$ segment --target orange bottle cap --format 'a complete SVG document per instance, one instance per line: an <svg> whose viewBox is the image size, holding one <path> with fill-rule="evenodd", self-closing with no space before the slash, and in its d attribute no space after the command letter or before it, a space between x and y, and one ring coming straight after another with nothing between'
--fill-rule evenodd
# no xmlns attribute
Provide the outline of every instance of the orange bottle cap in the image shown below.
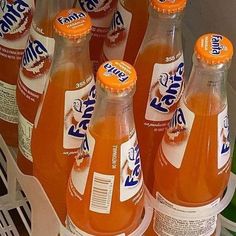
<svg viewBox="0 0 236 236"><path fill-rule="evenodd" d="M187 1L188 0L151 0L150 2L152 7L157 11L161 13L170 14L172 14L183 11L184 7L185 8Z"/></svg>
<svg viewBox="0 0 236 236"><path fill-rule="evenodd" d="M209 33L211 34L206 34L201 36L197 41L195 45L195 49L194 49L196 57L208 64L214 65L215 64L225 63L232 59L233 53L233 46L230 40L223 36L219 34Z"/></svg>
<svg viewBox="0 0 236 236"><path fill-rule="evenodd" d="M83 37L88 34L91 30L92 24L91 19L88 14L84 12L77 8L72 8L74 9L66 9L57 14L54 21L54 28L57 33L62 36L66 38L75 39Z"/></svg>
<svg viewBox="0 0 236 236"><path fill-rule="evenodd" d="M137 79L137 75L135 70L133 66L132 67L129 63L119 60L113 60L103 63L99 68L97 74L97 80L99 81L101 86L113 92L121 92L127 89L131 89L135 84Z"/></svg>

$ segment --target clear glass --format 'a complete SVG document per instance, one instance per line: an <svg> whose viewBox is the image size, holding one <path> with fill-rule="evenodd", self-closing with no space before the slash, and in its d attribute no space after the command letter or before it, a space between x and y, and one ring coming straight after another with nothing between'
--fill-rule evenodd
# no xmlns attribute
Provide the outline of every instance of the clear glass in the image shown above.
<svg viewBox="0 0 236 236"><path fill-rule="evenodd" d="M82 118L82 113L78 109L76 101L83 101L87 98L91 88L94 84L94 80L91 63L89 56L89 41L90 35L76 40L71 40L57 35L55 38L55 50L53 63L49 79L39 106L32 135L32 152L34 161L33 164L33 174L39 179L61 220L64 224L66 215L66 205L65 201L67 184L72 165L78 153L78 147L80 147L82 140L74 134L73 139L67 132L67 127L74 127L73 130L76 130ZM81 106L82 112L84 112L84 106ZM70 148L65 143L69 143Z"/></svg>

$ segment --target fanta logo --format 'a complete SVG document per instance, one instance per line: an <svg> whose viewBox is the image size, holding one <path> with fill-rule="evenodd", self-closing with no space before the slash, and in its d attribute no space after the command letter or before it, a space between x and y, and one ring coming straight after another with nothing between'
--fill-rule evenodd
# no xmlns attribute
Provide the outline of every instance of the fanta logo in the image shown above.
<svg viewBox="0 0 236 236"><path fill-rule="evenodd" d="M114 75L118 78L121 83L122 81L122 83L126 81L129 77L125 72L121 70L109 63L107 63L104 65L104 69L105 68L108 75Z"/></svg>
<svg viewBox="0 0 236 236"><path fill-rule="evenodd" d="M224 38L220 35L212 35L211 41L212 53L214 55L219 55L224 48L225 47L221 45L221 40Z"/></svg>
<svg viewBox="0 0 236 236"><path fill-rule="evenodd" d="M169 123L169 126L164 136L164 139L166 143L179 143L184 141L187 137L187 132L186 121L183 110L181 108L177 108L172 118Z"/></svg>
<svg viewBox="0 0 236 236"><path fill-rule="evenodd" d="M78 12L80 13L74 12L73 12L68 15L70 16L64 17L58 17L57 20L60 24L65 25L63 24L67 24L80 19L83 18L87 17L85 16L87 15L83 12Z"/></svg>
<svg viewBox="0 0 236 236"><path fill-rule="evenodd" d="M79 0L80 7L85 11L89 13L89 15L93 18L98 18L106 16L110 10L111 10L115 7L116 1L112 0Z"/></svg>
<svg viewBox="0 0 236 236"><path fill-rule="evenodd" d="M112 23L106 39L105 42L108 47L113 47L119 43L121 43L126 37L126 31L123 18L122 19L122 14L118 11L116 11L113 16Z"/></svg>
<svg viewBox="0 0 236 236"><path fill-rule="evenodd" d="M76 125L72 124L71 125L68 130L68 135L78 138L83 139L85 135L85 133L87 129L92 116L93 111L94 111L96 93L95 84L91 89L87 98L87 99L84 100L80 99L75 100L73 104L73 108L74 112L79 114L79 120Z"/></svg>
<svg viewBox="0 0 236 236"><path fill-rule="evenodd" d="M25 1L21 0L16 0L11 4L6 4L6 0L1 2L1 7L4 12L2 13L4 13L0 20L0 36L1 38L5 38L9 40L15 40L25 33L28 29L31 23L32 17L32 12L30 7Z"/></svg>
<svg viewBox="0 0 236 236"><path fill-rule="evenodd" d="M33 40L29 39L28 44L24 52L22 60L22 66L23 70L22 71L24 75L30 78L32 78L37 77L37 76L47 72L49 69L51 64L51 60L49 56L48 52L45 46L38 40Z"/></svg>
<svg viewBox="0 0 236 236"><path fill-rule="evenodd" d="M228 116L226 116L223 121L224 123L223 122L223 127L221 131L221 138L220 136L221 140L221 154L223 155L229 152L230 148L230 143L229 139L230 141L229 132L229 125Z"/></svg>
<svg viewBox="0 0 236 236"><path fill-rule="evenodd" d="M169 113L170 109L173 104L177 103L182 93L183 89L183 81L184 67L184 63L180 63L174 75L169 75L169 73L163 73L160 75L158 89L158 96L157 94L151 99L150 104L151 107L159 112L164 113Z"/></svg>
<svg viewBox="0 0 236 236"><path fill-rule="evenodd" d="M124 185L126 187L133 187L137 185L139 183L141 175L141 165L140 156L140 152L137 142L134 147L130 148L128 154L128 168L130 173L127 176L125 180Z"/></svg>

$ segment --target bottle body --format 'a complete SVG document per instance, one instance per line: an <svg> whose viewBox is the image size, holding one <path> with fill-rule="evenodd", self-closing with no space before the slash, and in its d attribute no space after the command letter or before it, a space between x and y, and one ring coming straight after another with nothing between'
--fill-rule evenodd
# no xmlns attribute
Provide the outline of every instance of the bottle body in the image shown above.
<svg viewBox="0 0 236 236"><path fill-rule="evenodd" d="M92 28L92 36L90 40L90 57L93 64L93 69L95 74L99 66L99 61L102 49L103 44L109 29L111 23L112 17L117 5L117 0L113 0L105 1L107 0L93 1L89 2L91 1L78 0L78 4L82 9L88 13L92 20L93 27Z"/></svg>
<svg viewBox="0 0 236 236"><path fill-rule="evenodd" d="M151 8L148 28L142 45L134 65L140 79L137 84L137 91L134 98L134 107L135 117L140 145L143 166L144 178L145 183L150 191L152 190L153 180L154 180L153 165L156 152L169 122L175 111L184 88L184 62L182 48L180 23L181 19L181 15L159 15Z"/></svg>
<svg viewBox="0 0 236 236"><path fill-rule="evenodd" d="M227 102L225 92L226 65L220 69L216 66L209 69L204 68L194 56L194 65L187 88L175 113L164 135L156 156L154 165L155 175L153 194L159 204L165 207L166 213L170 207L166 204L173 204L175 213L179 216L170 217L170 220L165 222L163 219L165 213L155 212L153 228L157 235L162 235L167 232L171 235L180 234L180 231L190 235L197 231L199 235L214 235L216 227L217 215L211 217L198 219L192 222L202 221L201 225L190 226L190 220L181 219L181 212L196 212L210 209L219 204L221 198L227 185L229 178L231 161L230 156L229 130L227 108ZM176 231L171 224L171 220L180 219ZM184 227L182 223L186 223L188 226Z"/></svg>
<svg viewBox="0 0 236 236"><path fill-rule="evenodd" d="M1 19L6 28L2 29L0 33L0 44L1 54L0 59L2 67L0 77L1 83L0 88L1 92L0 125L0 132L7 144L13 146L17 147L17 131L18 115L18 111L16 103L16 83L18 75L21 60L28 37L30 27L33 15L34 1L28 0L17 0L13 1L5 1L5 5L4 3L1 10Z"/></svg>
<svg viewBox="0 0 236 236"><path fill-rule="evenodd" d="M89 34L91 26L91 20L87 14L78 9L74 8L61 11L55 18L54 23L54 27L56 31L55 38L55 45L54 58L49 78L47 81L43 95L41 98L35 119L34 127L32 133L33 174L38 178L45 190L60 219L64 224L66 215L66 203L65 203L67 183L74 159L78 153L94 108L95 100L95 88L91 62L89 58Z"/></svg>
<svg viewBox="0 0 236 236"><path fill-rule="evenodd" d="M137 228L140 223L142 214L144 201L143 196L143 180L141 168L140 154L135 129L133 117L132 100L133 93L132 91L123 96L115 92L107 92L105 88L100 86L97 81L97 99L94 113L86 135L82 151L79 156L74 165L70 176L67 193L67 227L74 233L93 235L107 235L130 234Z"/></svg>
<svg viewBox="0 0 236 236"><path fill-rule="evenodd" d="M113 16L112 23L110 29L104 42L102 55L101 57L101 61L105 61L115 59L125 60L131 64L133 64L137 55L139 49L146 29L148 18L148 0L143 0L138 2L136 1L126 1L118 0L118 4L117 9Z"/></svg>

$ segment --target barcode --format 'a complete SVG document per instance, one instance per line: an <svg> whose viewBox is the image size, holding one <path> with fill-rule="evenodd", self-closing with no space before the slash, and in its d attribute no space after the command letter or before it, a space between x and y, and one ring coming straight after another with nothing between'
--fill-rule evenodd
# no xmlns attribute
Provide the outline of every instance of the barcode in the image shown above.
<svg viewBox="0 0 236 236"><path fill-rule="evenodd" d="M90 202L90 210L99 213L109 214L110 212L112 198L114 181L114 176L112 175L106 175L94 172L93 179L92 190Z"/></svg>

